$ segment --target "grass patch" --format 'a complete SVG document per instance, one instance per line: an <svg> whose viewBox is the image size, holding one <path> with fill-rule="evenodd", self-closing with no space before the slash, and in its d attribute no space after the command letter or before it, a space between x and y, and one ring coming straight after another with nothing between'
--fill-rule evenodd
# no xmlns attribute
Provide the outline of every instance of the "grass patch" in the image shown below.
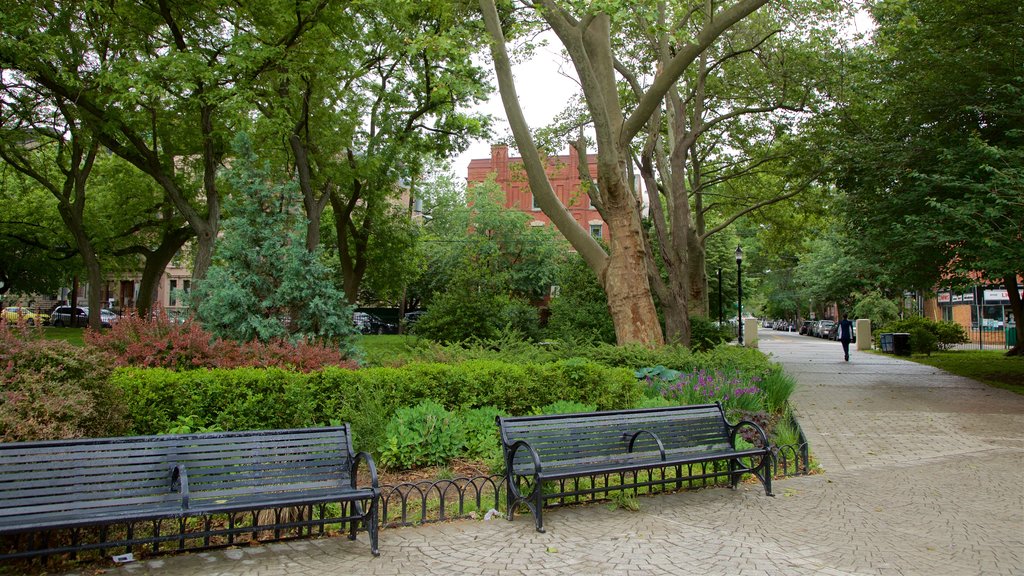
<svg viewBox="0 0 1024 576"><path fill-rule="evenodd" d="M410 335L361 335L356 337L355 344L358 349L363 352L364 361L367 366L399 366L417 359L423 354L419 347L425 342L422 338Z"/></svg>
<svg viewBox="0 0 1024 576"><path fill-rule="evenodd" d="M996 350L953 350L955 351L933 352L930 356L914 355L908 359L915 362L939 368L954 374L974 379L996 387L1012 391L1018 394L1024 394L1024 356L1006 356L1005 352Z"/></svg>
<svg viewBox="0 0 1024 576"><path fill-rule="evenodd" d="M44 338L52 340L63 340L75 346L84 346L84 328L78 328L64 327L60 328L48 326L42 329Z"/></svg>

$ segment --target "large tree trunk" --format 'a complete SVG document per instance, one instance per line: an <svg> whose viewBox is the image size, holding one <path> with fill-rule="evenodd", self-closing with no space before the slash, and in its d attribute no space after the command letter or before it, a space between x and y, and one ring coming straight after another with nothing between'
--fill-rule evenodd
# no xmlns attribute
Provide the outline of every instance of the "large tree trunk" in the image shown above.
<svg viewBox="0 0 1024 576"><path fill-rule="evenodd" d="M361 184L358 179L353 179L350 197L346 199L341 197L337 186L332 190L329 199L333 209L338 246L338 254L343 286L348 302L354 305L358 300L360 288L368 266L367 248L369 236L373 223L368 210L367 215L361 226L356 226L352 220L356 206L361 197Z"/></svg>
<svg viewBox="0 0 1024 576"><path fill-rule="evenodd" d="M602 283L606 293L609 310L615 326L617 343L641 342L651 344L661 344L663 340L659 322L647 278L647 265L640 221L636 210L620 208L614 204L624 197L631 197L630 193L626 191L615 194L610 193L612 186L626 187L624 181L611 182L599 177L599 187L605 193L610 239L610 254ZM610 197L618 200L609 201Z"/></svg>
<svg viewBox="0 0 1024 576"><path fill-rule="evenodd" d="M708 282L706 270L706 246L693 232L688 243L689 257L689 315L709 317Z"/></svg>
<svg viewBox="0 0 1024 576"><path fill-rule="evenodd" d="M165 232L158 248L144 255L144 266L140 282L139 293L136 303L136 311L140 317L147 318L153 308L158 284L167 267L178 252L192 236L191 228L178 228Z"/></svg>

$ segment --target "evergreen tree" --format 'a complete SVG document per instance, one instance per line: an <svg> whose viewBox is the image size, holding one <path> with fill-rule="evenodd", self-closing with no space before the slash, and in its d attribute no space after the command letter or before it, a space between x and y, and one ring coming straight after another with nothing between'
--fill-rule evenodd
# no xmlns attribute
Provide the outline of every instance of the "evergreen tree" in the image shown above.
<svg viewBox="0 0 1024 576"><path fill-rule="evenodd" d="M325 264L319 249L309 252L305 245L306 222L301 209L301 197L294 182L279 184L271 182L269 166L256 157L248 136L242 132L235 140L235 159L226 179L235 192L224 208L230 215L223 223L223 238L218 242L215 261L206 279L196 287L198 304L195 312L206 328L218 336L241 341L267 341L280 338L324 339L344 345L355 332L351 321L352 311L343 293L331 282L332 272Z"/></svg>

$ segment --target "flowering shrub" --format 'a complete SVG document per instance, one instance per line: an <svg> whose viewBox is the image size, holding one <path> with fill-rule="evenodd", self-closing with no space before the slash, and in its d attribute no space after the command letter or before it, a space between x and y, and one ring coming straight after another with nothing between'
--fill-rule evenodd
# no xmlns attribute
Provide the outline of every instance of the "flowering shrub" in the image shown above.
<svg viewBox="0 0 1024 576"><path fill-rule="evenodd" d="M762 410L763 406L762 374L753 374L744 372L738 369L709 371L704 368L691 372L672 372L668 374L671 378L661 378L645 376L649 396L658 395L680 405L701 404L721 402L727 410Z"/></svg>
<svg viewBox="0 0 1024 576"><path fill-rule="evenodd" d="M111 356L116 366L161 367L176 370L200 368L281 367L306 372L317 370L327 366L356 367L356 363L346 359L340 350L319 342L300 341L294 344L279 338L266 343L258 342L239 343L214 337L198 323L189 319L182 323L173 322L161 309L148 320L133 314L127 315L110 330L102 333L87 331L85 337L87 343Z"/></svg>
<svg viewBox="0 0 1024 576"><path fill-rule="evenodd" d="M60 341L43 340L34 330L16 331L0 324L0 442L120 435L127 430L128 424L121 389L109 382L110 369L106 361L88 350Z"/></svg>

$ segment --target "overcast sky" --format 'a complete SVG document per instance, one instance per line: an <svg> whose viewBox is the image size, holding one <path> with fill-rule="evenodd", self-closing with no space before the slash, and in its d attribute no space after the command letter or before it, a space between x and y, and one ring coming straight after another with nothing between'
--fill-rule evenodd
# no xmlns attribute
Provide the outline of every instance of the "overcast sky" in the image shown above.
<svg viewBox="0 0 1024 576"><path fill-rule="evenodd" d="M531 127L539 127L549 124L578 90L576 82L561 73L562 67L559 41L551 33L548 46L538 47L533 58L529 61L513 67L517 89L525 117ZM501 98L497 91L497 82L492 73L493 93L489 101L480 105L476 110L493 116L492 138L474 141L466 152L460 155L453 161L452 168L455 177L465 179L470 160L478 158L489 158L491 143L511 135ZM570 64L565 64L564 72L576 75ZM489 59L484 65L494 70ZM568 153L564 150L558 153Z"/></svg>

